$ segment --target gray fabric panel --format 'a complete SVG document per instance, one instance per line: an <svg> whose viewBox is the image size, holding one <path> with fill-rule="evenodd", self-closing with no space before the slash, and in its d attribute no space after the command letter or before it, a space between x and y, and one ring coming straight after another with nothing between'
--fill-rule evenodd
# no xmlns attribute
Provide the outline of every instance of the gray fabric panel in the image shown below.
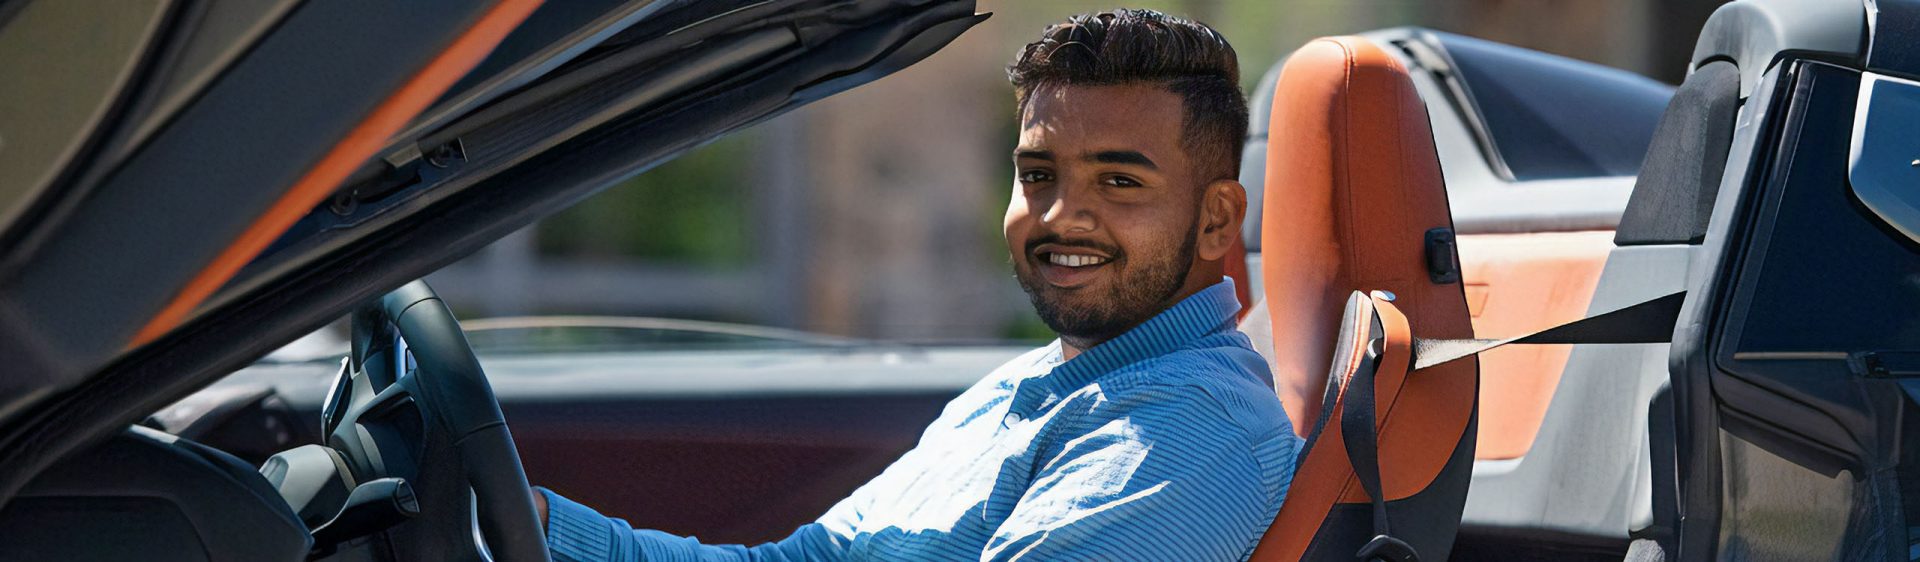
<svg viewBox="0 0 1920 562"><path fill-rule="evenodd" d="M1616 245L1700 243L1704 236L1731 142L1738 105L1739 70L1728 62L1713 62L1695 71L1676 92L1659 124L1615 238Z"/></svg>
<svg viewBox="0 0 1920 562"><path fill-rule="evenodd" d="M1920 78L1920 51L1913 48L1920 43L1920 0L1877 0L1874 5L1878 13L1870 22L1874 26L1870 30L1869 49L1865 56L1865 64L1868 70L1900 75L1910 78Z"/></svg>

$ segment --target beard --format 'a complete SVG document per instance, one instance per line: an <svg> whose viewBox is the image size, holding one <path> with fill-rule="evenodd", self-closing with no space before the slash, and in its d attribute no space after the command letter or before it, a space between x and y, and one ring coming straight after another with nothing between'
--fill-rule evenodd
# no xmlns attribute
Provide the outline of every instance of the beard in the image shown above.
<svg viewBox="0 0 1920 562"><path fill-rule="evenodd" d="M1196 255L1198 217L1177 248L1160 248L1159 258L1134 264L1131 254L1089 244L1075 244L1050 236L1030 241L1026 259L1032 260L1032 248L1045 243L1096 247L1107 252L1114 258L1106 267L1123 265L1134 266L1110 279L1104 289L1089 287L1068 290L1050 285L1031 269L1015 268L1015 277L1043 322L1066 342L1085 349L1118 336L1165 310L1185 285Z"/></svg>

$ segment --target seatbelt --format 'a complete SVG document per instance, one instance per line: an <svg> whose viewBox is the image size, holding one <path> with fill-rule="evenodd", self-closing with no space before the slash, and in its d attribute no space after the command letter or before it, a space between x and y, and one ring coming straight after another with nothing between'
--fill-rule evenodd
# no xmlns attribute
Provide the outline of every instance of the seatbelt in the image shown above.
<svg viewBox="0 0 1920 562"><path fill-rule="evenodd" d="M1416 371L1449 362L1511 344L1598 344L1665 343L1670 341L1673 328L1684 300L1685 292L1681 291L1605 313L1548 328L1528 335L1505 339L1414 340L1415 352L1412 370Z"/></svg>
<svg viewBox="0 0 1920 562"><path fill-rule="evenodd" d="M1361 561L1417 562L1418 558L1414 548L1409 544L1392 536L1389 518L1379 471L1375 399L1375 381L1378 368L1363 368L1355 371L1347 384L1346 396L1341 422L1343 442L1351 465L1359 482L1372 501L1372 518L1373 538L1355 554ZM1374 339L1366 353L1373 358L1369 361L1377 365L1383 339Z"/></svg>
<svg viewBox="0 0 1920 562"><path fill-rule="evenodd" d="M1669 342L1685 296L1682 291L1517 337L1504 339L1413 339L1413 356L1409 364L1409 374L1511 344L1608 344ZM1372 502L1374 537L1355 554L1361 561L1418 562L1418 555L1410 544L1392 536L1387 506L1380 477L1374 382L1378 368L1356 370L1348 383L1341 423L1343 441L1356 477ZM1366 353L1377 357L1380 353L1382 339L1374 339Z"/></svg>

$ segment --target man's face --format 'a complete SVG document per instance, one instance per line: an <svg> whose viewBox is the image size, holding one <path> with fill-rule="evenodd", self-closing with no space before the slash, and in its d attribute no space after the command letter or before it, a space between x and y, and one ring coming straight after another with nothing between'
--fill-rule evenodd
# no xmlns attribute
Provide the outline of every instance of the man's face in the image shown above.
<svg viewBox="0 0 1920 562"><path fill-rule="evenodd" d="M1083 349L1118 335L1169 307L1182 293L1195 262L1195 244L1203 183L1181 142L1183 107L1180 96L1150 84L1105 86L1062 86L1036 89L1023 112L1021 135L1015 153L1015 183L1004 226L1017 280L1030 297L1040 317L1070 345Z"/></svg>

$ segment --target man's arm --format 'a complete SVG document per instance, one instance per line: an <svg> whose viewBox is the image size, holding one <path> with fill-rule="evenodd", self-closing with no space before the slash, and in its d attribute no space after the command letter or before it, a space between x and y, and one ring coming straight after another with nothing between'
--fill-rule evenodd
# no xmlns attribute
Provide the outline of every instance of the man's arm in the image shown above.
<svg viewBox="0 0 1920 562"><path fill-rule="evenodd" d="M1048 455L1032 484L980 555L982 561L1027 560L1240 560L1270 524L1289 484L1298 443L1292 435L1252 437L1198 388L1145 388L1113 398L1061 434L1069 441Z"/></svg>
<svg viewBox="0 0 1920 562"><path fill-rule="evenodd" d="M802 526L791 536L780 541L750 547L742 545L706 545L691 537L681 537L658 531L634 529L623 520L606 517L586 507L543 488L534 487L535 506L547 535L547 544L555 562L648 561L700 562L707 561L773 562L806 561L830 561L843 559L845 542L818 523Z"/></svg>

